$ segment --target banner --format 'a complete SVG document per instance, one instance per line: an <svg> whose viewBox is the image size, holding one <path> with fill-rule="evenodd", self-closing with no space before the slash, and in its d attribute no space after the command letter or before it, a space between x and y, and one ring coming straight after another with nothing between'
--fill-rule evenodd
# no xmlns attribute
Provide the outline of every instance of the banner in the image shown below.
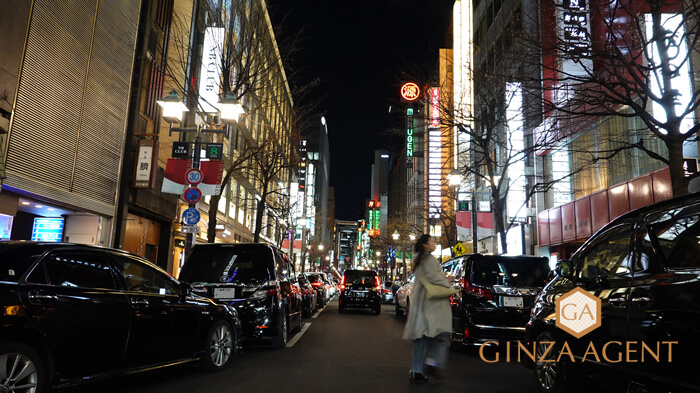
<svg viewBox="0 0 700 393"><path fill-rule="evenodd" d="M202 161L200 164L200 169L203 174L203 181L197 186L201 191L203 195L217 195L221 193L221 182L223 178L224 162L217 160L212 160L210 161Z"/></svg>
<svg viewBox="0 0 700 393"><path fill-rule="evenodd" d="M192 160L177 159L171 158L167 161L161 193L182 194L187 187L185 177L186 173L192 166Z"/></svg>

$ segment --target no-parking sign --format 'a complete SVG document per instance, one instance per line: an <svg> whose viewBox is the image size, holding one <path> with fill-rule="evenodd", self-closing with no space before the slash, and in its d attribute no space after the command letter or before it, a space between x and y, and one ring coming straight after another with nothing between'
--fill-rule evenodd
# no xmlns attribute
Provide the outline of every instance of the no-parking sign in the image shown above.
<svg viewBox="0 0 700 393"><path fill-rule="evenodd" d="M185 201L191 204L196 204L201 199L202 195L202 193L198 188L194 187L190 187L183 193L183 197Z"/></svg>

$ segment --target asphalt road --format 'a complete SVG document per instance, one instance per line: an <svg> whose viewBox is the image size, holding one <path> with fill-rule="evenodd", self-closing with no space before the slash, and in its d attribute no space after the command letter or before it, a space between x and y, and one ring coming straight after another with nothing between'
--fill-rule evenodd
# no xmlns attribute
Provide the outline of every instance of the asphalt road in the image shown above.
<svg viewBox="0 0 700 393"><path fill-rule="evenodd" d="M368 310L349 310L344 314L339 314L336 299L323 310L306 320L302 332L291 337L287 348L277 350L269 348L245 348L225 371L214 373L205 373L189 366L152 372L136 376L96 383L64 391L72 393L98 392L103 393L180 393L205 392L209 393L246 392L324 393L363 392L423 392L536 393L532 371L517 363L502 362L489 364L481 360L477 348L459 352L450 352L447 379L414 386L407 381L411 357L411 343L401 339L406 317L395 317L393 305L384 305L381 315L376 316Z"/></svg>

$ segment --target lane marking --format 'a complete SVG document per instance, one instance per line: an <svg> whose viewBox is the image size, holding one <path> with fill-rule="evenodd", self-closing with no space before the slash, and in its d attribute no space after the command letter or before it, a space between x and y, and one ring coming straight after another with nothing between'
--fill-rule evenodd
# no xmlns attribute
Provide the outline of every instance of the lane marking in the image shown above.
<svg viewBox="0 0 700 393"><path fill-rule="evenodd" d="M287 348L292 347L301 337L308 329L311 323L309 322L304 322L301 329L286 345Z"/></svg>

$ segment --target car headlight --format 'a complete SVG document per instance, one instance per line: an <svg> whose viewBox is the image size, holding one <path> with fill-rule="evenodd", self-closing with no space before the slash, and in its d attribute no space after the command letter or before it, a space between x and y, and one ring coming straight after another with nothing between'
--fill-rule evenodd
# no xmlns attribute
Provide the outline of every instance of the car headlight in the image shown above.
<svg viewBox="0 0 700 393"><path fill-rule="evenodd" d="M261 300L266 298L268 294L268 290L264 289L258 289L260 290L256 290L249 298L249 299L254 300Z"/></svg>

